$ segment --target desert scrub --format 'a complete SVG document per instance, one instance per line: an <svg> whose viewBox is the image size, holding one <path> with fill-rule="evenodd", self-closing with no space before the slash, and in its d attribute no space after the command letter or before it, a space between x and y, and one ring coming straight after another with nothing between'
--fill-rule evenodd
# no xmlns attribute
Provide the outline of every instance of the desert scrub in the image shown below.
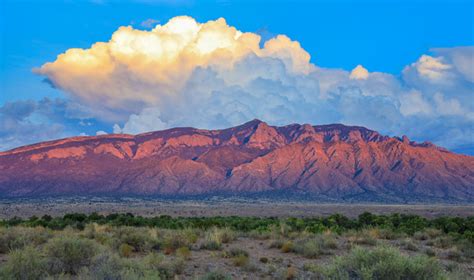
<svg viewBox="0 0 474 280"><path fill-rule="evenodd" d="M391 247L385 247L376 247L372 250L364 249L359 247L352 250L348 255L336 258L333 264L324 272L329 279L381 279L394 280L409 279L413 280L438 279L447 279L439 263L434 259L423 255L411 257L403 256L398 249Z"/></svg>
<svg viewBox="0 0 474 280"><path fill-rule="evenodd" d="M350 244L364 245L368 245L373 246L377 244L376 233L376 231L365 229L358 231L352 231L354 230L348 231L345 235L345 236Z"/></svg>
<svg viewBox="0 0 474 280"><path fill-rule="evenodd" d="M0 278L5 279L32 280L41 278L46 275L45 266L45 261L37 250L30 246L28 246L21 249L14 250L10 253L7 261L5 265L1 268L0 273Z"/></svg>
<svg viewBox="0 0 474 280"><path fill-rule="evenodd" d="M413 238L419 240L427 240L435 238L440 236L444 234L440 231L441 230L430 228L428 228L421 231L419 231L414 233Z"/></svg>
<svg viewBox="0 0 474 280"><path fill-rule="evenodd" d="M40 227L29 228L29 227L16 226L14 227L4 228L0 228L0 253L8 253L10 250L19 249L27 245L36 246L44 243L54 235L51 230Z"/></svg>
<svg viewBox="0 0 474 280"><path fill-rule="evenodd" d="M229 243L234 240L235 240L236 236L234 232L230 229L228 228L224 228L220 229L215 227L206 232L205 235L204 242L205 243L201 244L201 248L211 250L220 250L223 243Z"/></svg>
<svg viewBox="0 0 474 280"><path fill-rule="evenodd" d="M163 254L159 254L154 252L151 252L142 259L141 262L146 268L151 270L158 271L162 279L168 279L172 277L177 274L181 274L184 269L185 265L185 261L181 258L174 259L174 260L166 258Z"/></svg>
<svg viewBox="0 0 474 280"><path fill-rule="evenodd" d="M409 239L405 239L400 242L401 247L407 250L412 251L418 251L419 249L415 242Z"/></svg>
<svg viewBox="0 0 474 280"><path fill-rule="evenodd" d="M435 247L444 249L448 248L453 247L455 243L452 237L447 235L443 235L436 238L432 242L427 242L427 244L435 246Z"/></svg>
<svg viewBox="0 0 474 280"><path fill-rule="evenodd" d="M190 229L185 229L183 230L166 231L164 235L163 242L163 248L165 253L169 254L173 252L177 249L183 247L189 247L196 242L199 236L196 230Z"/></svg>
<svg viewBox="0 0 474 280"><path fill-rule="evenodd" d="M266 240L270 238L271 237L271 233L267 231L260 231L254 230L250 232L249 231L248 237L257 240Z"/></svg>
<svg viewBox="0 0 474 280"><path fill-rule="evenodd" d="M119 227L114 229L113 234L117 243L113 246L118 249L122 244L127 244L133 247L136 252L147 252L156 245L158 241L152 237L146 229L137 227Z"/></svg>
<svg viewBox="0 0 474 280"><path fill-rule="evenodd" d="M99 244L92 240L68 236L59 236L48 241L45 245L44 250L47 260L48 271L53 274L64 273L77 274L81 268L90 265L93 257L98 253L99 248Z"/></svg>
<svg viewBox="0 0 474 280"><path fill-rule="evenodd" d="M94 258L90 266L82 268L76 278L80 280L92 280L115 279L119 280L136 279L162 279L161 275L159 271L150 267L146 263L136 260L121 259L116 255L106 251L94 257Z"/></svg>
<svg viewBox="0 0 474 280"><path fill-rule="evenodd" d="M376 238L381 239L390 240L394 240L400 238L404 236L404 234L400 233L388 228L380 228L382 229L377 229L377 231L375 233Z"/></svg>
<svg viewBox="0 0 474 280"><path fill-rule="evenodd" d="M303 256L307 258L315 258L323 254L329 254L331 249L337 249L337 243L332 235L317 235L313 237L296 241L294 247L294 252Z"/></svg>
<svg viewBox="0 0 474 280"><path fill-rule="evenodd" d="M289 235L291 231L291 227L287 224L283 222L281 222L277 225L272 225L270 228L270 236L274 239L278 239L282 237L289 237Z"/></svg>

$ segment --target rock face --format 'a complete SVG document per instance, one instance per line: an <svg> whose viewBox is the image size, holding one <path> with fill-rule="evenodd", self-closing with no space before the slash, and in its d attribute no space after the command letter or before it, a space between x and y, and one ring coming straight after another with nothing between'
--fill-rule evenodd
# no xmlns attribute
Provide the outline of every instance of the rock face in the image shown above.
<svg viewBox="0 0 474 280"><path fill-rule="evenodd" d="M387 137L369 129L338 124L317 126L293 124L281 127L270 126L258 119L239 126L221 130L203 130L191 128L178 128L136 135L107 135L91 137L76 137L26 146L0 153L0 197L10 197L55 195L158 195L162 196L224 194L250 194L283 195L299 194L315 199L367 201L449 201L474 202L474 157L452 153L429 143L414 143L407 138Z"/></svg>

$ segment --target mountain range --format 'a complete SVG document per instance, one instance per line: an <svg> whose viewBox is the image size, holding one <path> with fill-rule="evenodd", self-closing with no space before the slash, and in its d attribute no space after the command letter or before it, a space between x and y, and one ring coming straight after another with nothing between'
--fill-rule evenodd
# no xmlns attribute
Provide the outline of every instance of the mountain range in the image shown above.
<svg viewBox="0 0 474 280"><path fill-rule="evenodd" d="M474 157L454 153L428 142L418 143L411 141L405 136L401 138L384 136L375 131L362 127L337 124L325 125L293 124L277 127L258 120L253 120L239 126L220 130L207 130L191 128L176 128L135 135L117 134L94 136L74 137L26 146L0 153L0 197L29 197L67 195L106 195L119 196L136 195L166 197L181 197L219 195L252 195L280 198L297 197L318 201L358 201L403 202L435 201L442 202L474 202Z"/></svg>

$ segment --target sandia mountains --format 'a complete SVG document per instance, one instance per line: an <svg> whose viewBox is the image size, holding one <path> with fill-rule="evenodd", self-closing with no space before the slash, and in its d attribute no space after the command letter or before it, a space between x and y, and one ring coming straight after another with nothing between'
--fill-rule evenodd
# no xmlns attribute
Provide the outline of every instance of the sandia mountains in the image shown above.
<svg viewBox="0 0 474 280"><path fill-rule="evenodd" d="M222 130L206 130L191 128L177 128L135 135L106 135L90 137L76 137L30 145L0 153L0 197L19 197L65 195L98 195L197 196L217 194L279 196L285 197L294 195L316 200L349 201L408 202L426 201L474 203L474 157L453 153L429 143L415 143L406 138L388 137L366 128L336 124L318 126L294 124L279 127L271 126L259 120L254 120L242 125Z"/></svg>

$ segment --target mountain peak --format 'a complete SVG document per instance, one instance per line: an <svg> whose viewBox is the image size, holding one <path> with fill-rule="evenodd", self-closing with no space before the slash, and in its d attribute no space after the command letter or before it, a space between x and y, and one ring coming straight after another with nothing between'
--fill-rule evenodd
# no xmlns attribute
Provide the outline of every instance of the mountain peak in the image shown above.
<svg viewBox="0 0 474 280"><path fill-rule="evenodd" d="M405 138L392 138L362 127L346 126L340 124L315 126L295 124L277 127L256 119L242 125L222 130L209 130L189 128L177 128L136 135L112 135L68 138L31 145L0 153L0 197L49 195L88 194L143 194L170 195L204 194L216 192L303 192L326 197L341 198L359 197L371 199L375 196L385 199L389 197L400 202L410 199L430 198L474 201L474 157L454 154L427 143L417 144Z"/></svg>

